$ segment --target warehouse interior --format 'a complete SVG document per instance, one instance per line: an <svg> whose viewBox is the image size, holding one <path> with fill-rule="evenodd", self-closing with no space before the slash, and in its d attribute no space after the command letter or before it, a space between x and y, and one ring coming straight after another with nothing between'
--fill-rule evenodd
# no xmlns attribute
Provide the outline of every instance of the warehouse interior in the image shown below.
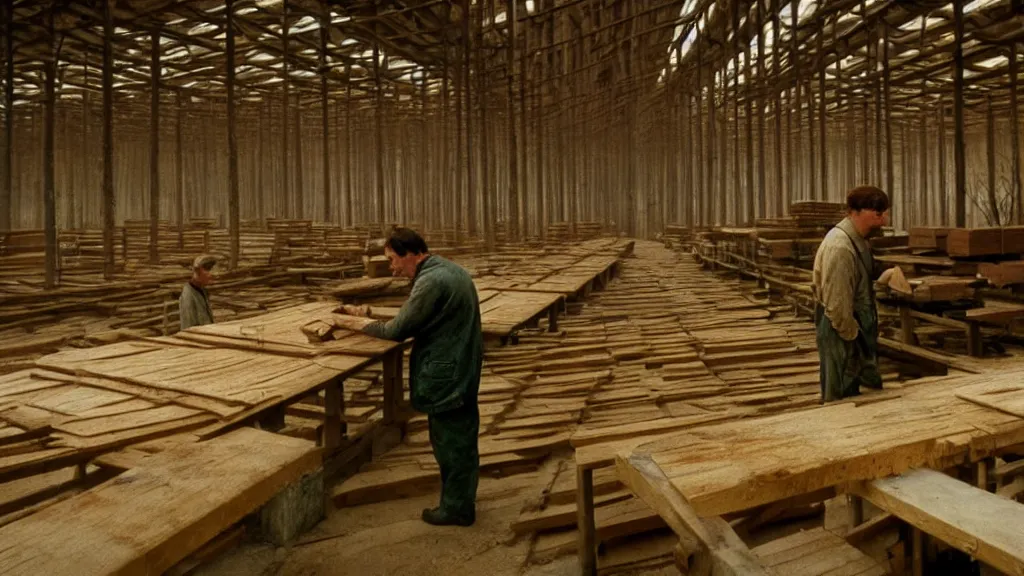
<svg viewBox="0 0 1024 576"><path fill-rule="evenodd" d="M0 573L15 574L704 575L1024 574L1024 221L1018 91L1024 7L1018 0L0 0ZM367 305L377 321L397 317L414 283L393 275L384 242L396 225L417 230L435 254L466 269L477 293L485 348L479 395L480 481L473 527L428 526L419 512L436 504L441 483L428 417L410 407L414 341L380 340L339 324L341 305ZM816 322L815 255L829 231L848 216L847 192L859 186L877 186L889 196L888 224L869 243L876 267L898 270L898 281L873 284L882 389L825 404ZM216 262L208 297L214 323L184 328L180 300L199 256Z"/></svg>

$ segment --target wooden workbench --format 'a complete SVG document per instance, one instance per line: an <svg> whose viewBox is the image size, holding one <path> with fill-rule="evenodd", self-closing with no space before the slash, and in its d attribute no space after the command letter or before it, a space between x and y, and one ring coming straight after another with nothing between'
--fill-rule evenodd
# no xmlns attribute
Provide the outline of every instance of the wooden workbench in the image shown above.
<svg viewBox="0 0 1024 576"><path fill-rule="evenodd" d="M604 447L613 449L619 478L685 537L708 536L722 544L723 549L710 552L750 559L740 546L721 534L720 516L856 482L886 477L916 467L944 468L989 457L1008 447L1024 444L1024 371L946 378L918 385L860 406L854 401L761 418L691 426L693 422L680 422L681 431L666 433L645 441L621 440ZM600 456L585 456L578 464L578 513L582 573L591 574L594 567L594 541L592 468Z"/></svg>
<svg viewBox="0 0 1024 576"><path fill-rule="evenodd" d="M90 461L96 456L139 442L190 432L187 440L210 438L236 427L254 423L273 428L283 424L285 407L324 391L323 423L318 441L328 458L345 446L346 429L343 387L345 379L378 362L383 363L384 423L389 424L400 418L403 396L401 343L381 341L358 333L326 343L311 344L299 328L303 323L329 313L334 305L317 302L242 321L194 328L176 336L113 344L91 349L70 349L38 359L35 368L0 377L0 445L20 444L17 451L0 452L0 482Z"/></svg>

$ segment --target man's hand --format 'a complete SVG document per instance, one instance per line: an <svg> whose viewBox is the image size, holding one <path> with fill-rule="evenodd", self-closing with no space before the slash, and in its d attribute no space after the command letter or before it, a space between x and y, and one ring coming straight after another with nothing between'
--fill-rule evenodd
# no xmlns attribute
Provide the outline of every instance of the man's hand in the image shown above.
<svg viewBox="0 0 1024 576"><path fill-rule="evenodd" d="M342 308L343 313L350 316L365 317L369 317L371 314L371 310L368 304L359 306L355 305L343 305Z"/></svg>
<svg viewBox="0 0 1024 576"><path fill-rule="evenodd" d="M347 329L358 332L362 331L364 327L376 321L368 317L350 316L335 314L333 318L334 325L338 327Z"/></svg>

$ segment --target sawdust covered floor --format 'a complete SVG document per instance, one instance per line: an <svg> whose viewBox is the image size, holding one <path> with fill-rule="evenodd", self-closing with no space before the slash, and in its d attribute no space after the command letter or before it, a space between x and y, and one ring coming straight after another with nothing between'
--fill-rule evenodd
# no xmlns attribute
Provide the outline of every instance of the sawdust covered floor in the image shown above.
<svg viewBox="0 0 1024 576"><path fill-rule="evenodd" d="M192 573L204 576L316 576L349 575L372 576L398 575L437 576L472 575L505 576L557 576L578 574L577 558L573 554L540 564L530 562L532 537L515 538L509 527L529 500L536 497L551 480L560 459L550 459L536 471L500 478L481 477L477 521L471 528L430 526L419 520L422 509L436 505L437 494L338 509L288 549L265 544L245 543ZM657 576L672 576L680 574L666 555L663 567L620 571L616 573ZM665 534L662 539L665 545L673 538Z"/></svg>

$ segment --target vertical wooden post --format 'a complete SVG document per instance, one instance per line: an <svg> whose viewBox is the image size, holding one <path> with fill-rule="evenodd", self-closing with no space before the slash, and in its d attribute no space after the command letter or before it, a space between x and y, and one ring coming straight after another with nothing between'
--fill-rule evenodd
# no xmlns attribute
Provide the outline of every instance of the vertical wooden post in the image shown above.
<svg viewBox="0 0 1024 576"><path fill-rule="evenodd" d="M773 148L773 162L775 169L775 186L776 208L773 215L780 217L788 211L789 187L783 184L783 167L782 144L784 140L788 142L788 130L789 126L787 121L787 137L783 138L782 123L782 107L781 92L778 87L773 85L778 79L781 73L779 41L780 35L781 17L778 9L772 8L773 43L772 58L773 78L772 89L774 93L774 122L775 144ZM763 43L759 45L763 49Z"/></svg>
<svg viewBox="0 0 1024 576"><path fill-rule="evenodd" d="M55 192L54 139L54 121L56 101L55 87L58 53L58 44L54 28L56 6L52 3L45 11L49 52L45 60L45 99L43 176L44 180L43 190L45 243L45 289L52 289L56 286L57 244ZM11 114L12 110L8 107L7 114Z"/></svg>
<svg viewBox="0 0 1024 576"><path fill-rule="evenodd" d="M467 232L470 237L474 237L477 231L476 224L476 195L475 191L473 161L475 154L473 143L473 121L471 79L471 60L470 11L470 0L462 0L462 41L463 61L462 82L464 90L466 148L465 153L467 186L465 199L468 212L467 225ZM455 223L456 241L459 237L459 218Z"/></svg>
<svg viewBox="0 0 1024 576"><path fill-rule="evenodd" d="M801 94L801 68L798 50L798 24L799 0L792 0L791 7L791 18L790 37L791 41L789 62L795 73L794 85L795 97L795 105L794 112L796 116L796 127L793 144L788 151L790 170L788 187L794 189L796 198L787 198L787 207L795 199L803 199L802 182L798 176L799 165L802 145L802 112L803 108Z"/></svg>
<svg viewBox="0 0 1024 576"><path fill-rule="evenodd" d="M698 225L703 226L708 222L705 212L706 206L707 182L705 178L705 167L703 159L705 149L703 139L703 127L705 115L703 111L703 83L702 74L704 67L703 61L702 46L704 40L698 28L695 40L697 50L696 93L696 112L695 116L696 146L695 160L697 171L696 186L698 190L696 197L696 218ZM702 14L701 19L705 18Z"/></svg>
<svg viewBox="0 0 1024 576"><path fill-rule="evenodd" d="M4 93L5 115L5 141L3 161L2 180L0 184L0 232L6 232L12 228L13 171L14 115L13 107L14 95L14 58L13 35L13 17L14 7L13 0L6 0L4 14L5 24L4 28L5 36L5 72Z"/></svg>
<svg viewBox="0 0 1024 576"><path fill-rule="evenodd" d="M963 109L964 72L963 55L963 37L964 33L963 10L963 0L952 0L954 17L954 30L955 36L953 57L954 67L953 73L954 87L953 101L954 123L955 203L955 227L966 227L966 171L965 148L965 135Z"/></svg>
<svg viewBox="0 0 1024 576"><path fill-rule="evenodd" d="M515 115L515 92L514 83L515 77L517 18L516 10L517 0L506 0L508 29L506 58L508 99L508 175L508 199L509 209L506 227L506 242L510 243L518 240L520 227L519 216L519 185L518 150Z"/></svg>
<svg viewBox="0 0 1024 576"><path fill-rule="evenodd" d="M378 224L384 225L386 221L385 210L384 154L383 129L383 90L380 69L380 57L379 42L375 37L372 51L375 92L375 107L374 114L376 135L375 140L376 194L376 220ZM375 33L377 29L376 23L373 28Z"/></svg>
<svg viewBox="0 0 1024 576"><path fill-rule="evenodd" d="M289 126L290 76L288 64L289 38L288 0L282 0L282 22L281 26L282 44L282 86L283 90L281 114L282 127L281 134L281 162L282 184L276 204L277 208L276 216L286 218L293 215L290 209L291 201L288 149L289 141Z"/></svg>
<svg viewBox="0 0 1024 576"><path fill-rule="evenodd" d="M989 225L994 226L1002 226L999 204L995 189L996 185L995 136L995 116L993 106L993 99L990 93L987 98L986 148L987 158L987 197L989 204L989 212L990 220Z"/></svg>
<svg viewBox="0 0 1024 576"><path fill-rule="evenodd" d="M184 168L183 145L183 125L184 107L181 90L175 92L176 100L175 145L175 184L176 188L175 213L178 230L178 249L184 249L184 229L185 225L184 206Z"/></svg>
<svg viewBox="0 0 1024 576"><path fill-rule="evenodd" d="M159 233L160 197L159 145L160 133L160 119L159 115L161 66L160 59L160 31L154 31L151 35L150 74L151 78L150 93L150 189L149 258L150 264L155 265L159 263Z"/></svg>
<svg viewBox="0 0 1024 576"><path fill-rule="evenodd" d="M1012 198L1015 208L1014 215L1015 223L1019 225L1024 224L1024 192L1022 192L1021 173L1019 128L1018 93L1018 65L1017 60L1018 52L1016 40L1010 43L1009 62L1010 127L1011 143Z"/></svg>
<svg viewBox="0 0 1024 576"><path fill-rule="evenodd" d="M488 98L485 91L486 85L486 64L484 59L483 38L483 19L484 6L483 2L477 2L477 19L476 40L477 44L476 61L477 70L476 75L478 97L477 101L480 114L480 132L481 194L485 242L488 249L494 249L494 223L492 219L492 205L494 201L494 190L491 179L491 169L489 160L490 134L488 118Z"/></svg>
<svg viewBox="0 0 1024 576"><path fill-rule="evenodd" d="M240 220L239 197L238 152L234 94L235 88L235 41L233 0L226 0L226 75L227 109L228 147L228 205L229 219L228 223L230 248L229 253L230 269L236 269L239 263L240 249Z"/></svg>
<svg viewBox="0 0 1024 576"><path fill-rule="evenodd" d="M295 107L293 108L294 118L294 137L293 141L294 151L294 173L295 197L292 214L295 218L306 219L304 187L303 147L302 146L303 135L302 94L301 90L297 90L295 96Z"/></svg>
<svg viewBox="0 0 1024 576"><path fill-rule="evenodd" d="M867 185L871 183L869 152L870 125L869 118L869 97L865 90L862 102L862 127L861 172L861 184ZM876 67L873 63L873 53L872 46L877 47L877 43L869 41L866 51L866 67L871 71L871 75L874 76ZM862 2L861 7L862 18L866 17L867 11L866 2Z"/></svg>
<svg viewBox="0 0 1024 576"><path fill-rule="evenodd" d="M819 60L819 119L819 163L820 185L818 191L818 199L824 201L829 200L828 187L828 167L827 154L828 150L827 137L827 103L826 80L826 61L823 48L824 26L824 19L822 19L818 34L817 49L817 56ZM838 103L840 87L837 82L835 94Z"/></svg>
<svg viewBox="0 0 1024 576"><path fill-rule="evenodd" d="M438 197L433 195L429 185L428 166L427 158L429 147L428 143L427 80L425 69L420 72L420 134L418 150L419 178L420 187L417 200L416 212L419 216L427 229L436 231L438 227L434 217L436 204L432 199ZM444 139L441 144L446 148L448 140Z"/></svg>
<svg viewBox="0 0 1024 576"><path fill-rule="evenodd" d="M733 222L737 225L742 225L744 202L741 194L740 145L740 128L739 81L740 68L739 57L742 52L740 45L739 16L740 0L735 0L731 3L733 44L731 48L733 55L733 80L732 84L733 118L732 132L733 148ZM750 82L749 73L745 81ZM728 112L724 115L728 119Z"/></svg>
<svg viewBox="0 0 1024 576"><path fill-rule="evenodd" d="M536 222L538 229L538 234L543 241L547 239L547 222L544 181L545 168L544 141L543 85L544 67L543 53L538 54L535 67L540 69L535 73L534 94L535 125L534 131L536 139L535 148L535 167L536 171L535 198ZM538 45L543 44L544 30L547 21L543 19L540 22L540 34ZM543 0L536 0L539 8L543 9Z"/></svg>
<svg viewBox="0 0 1024 576"><path fill-rule="evenodd" d="M345 186L344 199L345 205L344 226L351 227L354 222L353 208L352 179L352 133L354 120L352 110L352 92L351 65L346 65L346 102L345 125L345 154L344 158Z"/></svg>
<svg viewBox="0 0 1024 576"><path fill-rule="evenodd" d="M114 233L116 209L114 189L113 120L113 8L110 4L115 0L103 0L103 69L102 76L103 98L103 222L104 278L108 280L112 278L114 271Z"/></svg>
<svg viewBox="0 0 1024 576"><path fill-rule="evenodd" d="M891 97L890 90L891 84L890 77L891 71L889 55L889 26L883 18L878 22L882 29L883 49L883 80L886 148L886 191L890 197L890 206L892 206L890 216L893 226L897 221L897 215L903 213L902 207L898 204L894 186L894 171L893 166L892 137Z"/></svg>
<svg viewBox="0 0 1024 576"><path fill-rule="evenodd" d="M940 95L938 102L938 161L939 205L940 217L938 222L940 226L946 226L949 220L948 215L947 178L946 155L946 140L945 99Z"/></svg>
<svg viewBox="0 0 1024 576"><path fill-rule="evenodd" d="M458 57L458 46L456 52L455 79L455 155L454 194L450 203L450 210L444 213L450 216L453 233L452 241L457 243L459 238L459 230L461 207L463 201L462 190L463 177L462 152L462 114L463 110L462 99L462 64ZM442 78L442 120L445 145L443 148L441 190L446 193L450 186L449 179L451 175L449 144L449 94L450 90L447 37L444 33L445 44L444 49L444 61L445 73Z"/></svg>
<svg viewBox="0 0 1024 576"><path fill-rule="evenodd" d="M593 470L589 468L576 467L577 484L577 492L578 551L580 562L580 575L585 576L592 576L597 574L596 552L596 532L594 506Z"/></svg>
<svg viewBox="0 0 1024 576"><path fill-rule="evenodd" d="M522 209L520 211L522 238L526 239L530 234L530 220L526 215L530 213L529 192L529 169L527 133L528 125L528 111L526 103L526 82L528 67L527 56L529 48L529 35L530 25L523 26L523 45L519 52L520 59L519 70L519 106L520 110L519 119L520 124L518 141L521 146L517 163L521 172L520 179L521 187L518 192ZM516 0L511 0L513 5L517 3ZM535 205L534 210L540 210Z"/></svg>
<svg viewBox="0 0 1024 576"><path fill-rule="evenodd" d="M883 161L882 157L883 137L882 115L886 102L883 97L882 90L883 88L877 73L878 62L881 62L883 69L883 77L887 76L884 71L888 69L887 48L888 44L882 36L885 32L884 20L876 24L881 30L876 29L876 35L872 43L874 47L874 65L872 69L874 79L873 83L874 89L875 118L874 131L875 180L878 186L885 187L890 196L891 205L893 192L891 185L882 186L883 178ZM878 56L878 45L881 40L884 51L882 57ZM886 143L886 148L891 149L891 138L887 138ZM887 134L891 134L891 129L887 129Z"/></svg>
<svg viewBox="0 0 1024 576"><path fill-rule="evenodd" d="M264 103L260 102L258 106L257 130L257 146L255 162L256 168L256 188L254 192L256 208L255 209L257 220L262 223L264 218L265 173L266 169L265 154L265 131L267 122L266 117L266 112Z"/></svg>
<svg viewBox="0 0 1024 576"><path fill-rule="evenodd" d="M920 191L922 219L920 223L927 225L930 221L930 203L928 181L930 175L928 167L928 130L927 113L922 113L921 118L919 163L920 161L920 176L919 187Z"/></svg>
<svg viewBox="0 0 1024 576"><path fill-rule="evenodd" d="M756 98L757 109L758 167L757 208L754 218L763 218L767 216L767 196L765 154L765 110L767 95L763 88L771 85L765 78L766 71L764 57L765 49L764 44L765 38L764 31L765 23L764 0L757 0L756 13L757 38L758 42L757 75L757 83L754 90L748 90L748 99ZM752 187L748 193L754 194Z"/></svg>
<svg viewBox="0 0 1024 576"><path fill-rule="evenodd" d="M322 163L323 195L322 218L325 223L333 222L331 207L331 187L329 121L329 106L327 84L327 76L329 71L326 60L330 22L330 11L326 2L322 2L319 35L320 96L322 109L321 125L322 133Z"/></svg>

